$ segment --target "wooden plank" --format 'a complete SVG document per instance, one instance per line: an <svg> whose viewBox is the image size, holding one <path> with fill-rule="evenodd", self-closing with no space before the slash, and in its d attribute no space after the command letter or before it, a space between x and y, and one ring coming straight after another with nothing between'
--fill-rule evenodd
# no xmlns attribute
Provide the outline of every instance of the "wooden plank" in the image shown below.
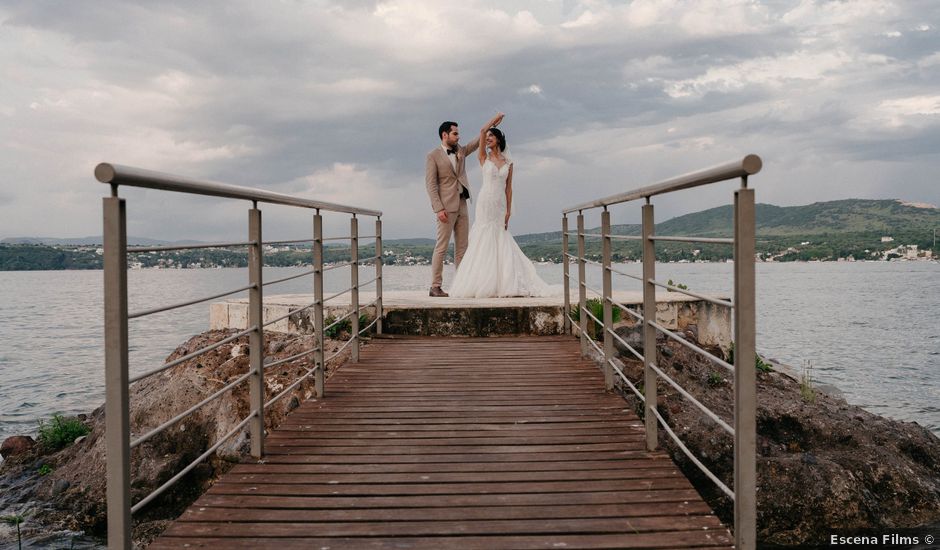
<svg viewBox="0 0 940 550"><path fill-rule="evenodd" d="M635 517L708 515L712 512L703 502L646 503L641 506L634 504L604 504L589 506L575 505L491 507L362 508L324 509L296 508L291 509L251 507L193 506L180 517L178 521L215 522L287 522L416 521L444 520L455 521L596 518L622 518Z"/></svg>
<svg viewBox="0 0 940 550"><path fill-rule="evenodd" d="M663 516L623 518L619 517L563 519L557 518L541 519L484 520L382 521L348 522L221 522L177 521L168 531L167 535L182 534L189 536L214 536L222 533L229 537L245 537L249 536L270 538L307 536L313 532L322 537L444 536L449 535L505 535L565 533L633 533L675 531L696 531L720 529L722 524L712 515L685 515L678 523L675 517Z"/></svg>
<svg viewBox="0 0 940 550"><path fill-rule="evenodd" d="M728 547L733 539L664 452L646 452L643 425L619 397L603 392L603 375L594 364L581 358L576 339L529 337L456 339L430 338L384 339L363 348L359 362L344 367L328 381L326 399L305 401L266 441L266 459L237 465L194 503L151 547L279 548L461 548L709 548Z"/></svg>
<svg viewBox="0 0 940 550"><path fill-rule="evenodd" d="M233 495L221 494L211 489L194 503L193 507L218 506L233 508L247 507L288 509L292 508L315 509L411 508L448 507L478 507L501 508L528 506L575 505L590 507L607 504L627 504L633 506L650 503L676 503L701 501L696 492L690 487L683 489L663 489L644 491L622 491L557 493L452 495L445 499L435 496L361 496L357 497L337 496L308 496Z"/></svg>
<svg viewBox="0 0 940 550"><path fill-rule="evenodd" d="M352 496L373 495L377 496L410 495L500 494L539 493L626 491L634 490L683 489L692 486L684 477L614 480L588 481L461 483L405 484L247 484L232 482L224 477L210 489L215 494L256 494L292 496Z"/></svg>
<svg viewBox="0 0 940 550"><path fill-rule="evenodd" d="M416 550L439 550L449 548L464 550L556 550L560 548L595 549L661 548L676 547L729 548L733 541L730 536L717 530L704 531L637 533L627 536L620 534L570 534L510 536L410 537L385 537L325 538L309 534L305 537L281 537L273 539L249 536L245 538L221 537L188 537L184 538L168 537L158 539L149 548L156 550L167 548L208 548L243 549L276 548L280 550L308 550L312 548L327 548L331 550L365 550L394 548Z"/></svg>

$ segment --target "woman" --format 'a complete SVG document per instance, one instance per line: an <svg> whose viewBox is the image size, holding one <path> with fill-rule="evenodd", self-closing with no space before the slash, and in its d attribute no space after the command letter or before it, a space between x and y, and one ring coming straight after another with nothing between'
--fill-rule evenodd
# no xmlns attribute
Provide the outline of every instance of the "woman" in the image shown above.
<svg viewBox="0 0 940 550"><path fill-rule="evenodd" d="M505 135L494 126L501 121L504 115L500 112L481 129L478 156L483 176L483 184L477 196L474 223L470 231L468 246L449 293L452 297L476 298L499 297L543 296L550 294L550 288L537 274L533 265L521 250L508 230L508 225L512 212L512 182L514 165L506 149Z"/></svg>

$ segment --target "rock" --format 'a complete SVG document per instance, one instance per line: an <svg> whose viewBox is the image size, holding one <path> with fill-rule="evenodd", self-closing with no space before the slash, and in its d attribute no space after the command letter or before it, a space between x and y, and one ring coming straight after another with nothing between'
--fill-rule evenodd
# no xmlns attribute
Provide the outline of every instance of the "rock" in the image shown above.
<svg viewBox="0 0 940 550"><path fill-rule="evenodd" d="M66 491L71 485L67 480L61 479L57 479L53 484L51 491L51 496L55 497Z"/></svg>
<svg viewBox="0 0 940 550"><path fill-rule="evenodd" d="M0 454L4 459L8 459L14 456L20 455L30 451L37 445L34 439L28 436L18 435L5 439L0 447Z"/></svg>
<svg viewBox="0 0 940 550"><path fill-rule="evenodd" d="M615 328L614 332L638 353L643 355L643 333L642 326L638 325L633 327L623 326ZM636 356L621 342L615 338L614 343L615 348L623 357L636 359Z"/></svg>
<svg viewBox="0 0 940 550"><path fill-rule="evenodd" d="M87 438L87 435L77 437L74 441L73 444L77 444L82 442L83 441Z"/></svg>
<svg viewBox="0 0 940 550"><path fill-rule="evenodd" d="M816 400L810 404L801 398L799 381L778 372L757 372L757 475L758 544L765 545L805 546L827 541L832 529L882 529L913 528L940 523L940 439L921 425L887 419L846 403L844 399L816 387ZM681 434L683 444L723 481L729 483L734 477L732 437L704 416L697 407L659 381L659 409L669 413L668 423L676 427L690 427ZM713 363L673 341L664 344L673 354L660 353L660 368L699 401L730 424L733 418L733 384L708 385L709 374L716 371ZM660 442L720 518L729 524L733 522L733 503L702 473L661 429ZM635 361L625 365L624 373L635 383L642 380L644 368ZM626 398L635 410L643 409L631 392L625 392ZM705 345L707 351L720 356L720 350Z"/></svg>
<svg viewBox="0 0 940 550"><path fill-rule="evenodd" d="M23 460L0 460L0 512L9 503L34 503L43 512L30 515L30 526L38 532L82 531L93 536L102 536L106 529L105 415L103 405L85 417L92 432L65 448L44 456L23 455ZM175 366L163 377L149 377L130 386L130 412L131 432L137 435L146 433L217 391L234 377L242 375L248 369L248 337L244 336L209 353ZM135 448L131 465L131 494L135 501L152 492L231 430L248 412L248 386L244 383L202 407L175 426ZM216 453L191 471L183 481L171 487L149 507L140 520L151 527L134 530L135 546L145 546L171 519L176 517L219 476L248 454L250 444L245 434L228 439ZM287 412L313 393L314 379L310 377L264 412L265 428L269 431L283 421ZM230 336L237 331L223 330L196 335L176 349L166 360L171 361ZM266 373L266 383L287 388L303 373L298 368ZM265 341L284 343L274 360L290 356L292 335L268 333ZM55 466L54 474L42 476L37 471L46 464ZM13 450L15 440L4 443L4 457ZM35 445L34 454L42 448L26 437L22 446ZM0 548L6 542L0 535Z"/></svg>
<svg viewBox="0 0 940 550"><path fill-rule="evenodd" d="M269 353L273 354L278 353L284 349L286 345L283 341L274 341L269 344Z"/></svg>

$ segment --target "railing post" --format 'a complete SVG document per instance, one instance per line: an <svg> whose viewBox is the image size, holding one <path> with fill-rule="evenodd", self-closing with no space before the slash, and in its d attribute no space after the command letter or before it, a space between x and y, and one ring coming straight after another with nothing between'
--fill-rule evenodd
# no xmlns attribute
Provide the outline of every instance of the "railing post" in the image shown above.
<svg viewBox="0 0 940 550"><path fill-rule="evenodd" d="M564 334L572 334L573 330L571 322L570 316L570 273L569 260L568 219L566 214L563 214L562 221L562 247L564 300L563 311L563 330Z"/></svg>
<svg viewBox="0 0 940 550"><path fill-rule="evenodd" d="M376 274L376 303L375 307L376 321L376 334L382 334L383 330L383 309L382 272L383 262L382 239L382 221L378 217L375 224L375 250L376 258L375 262Z"/></svg>
<svg viewBox="0 0 940 550"><path fill-rule="evenodd" d="M254 241L248 250L249 282L254 286L249 291L249 326L257 327L249 335L249 359L250 363L249 392L250 409L253 417L249 424L250 446L251 457L262 459L264 447L264 355L263 302L262 269L263 265L262 222L261 213L256 204L249 211L249 241Z"/></svg>
<svg viewBox="0 0 940 550"><path fill-rule="evenodd" d="M351 362L359 362L360 343L359 334L360 327L359 318L359 266L358 262L359 258L358 253L358 219L354 213L350 223L350 246L351 264L350 268L351 292L351 309L352 313L351 328L351 337L355 340L351 345Z"/></svg>
<svg viewBox="0 0 940 550"><path fill-rule="evenodd" d="M651 281L655 280L655 245L652 237L654 233L654 210L647 197L647 203L642 208L643 285L644 353L644 379L646 444L649 451L657 450L658 444L658 431L657 420L653 411L657 408L657 376L651 366L657 360L656 330L651 323L656 321L656 287Z"/></svg>
<svg viewBox="0 0 940 550"><path fill-rule="evenodd" d="M603 299L604 347L604 365L605 385L607 390L613 389L614 383L614 372L611 364L614 354L613 338L612 289L611 257L612 253L610 236L611 228L609 211L605 207L601 215L602 225L602 241Z"/></svg>
<svg viewBox="0 0 940 550"><path fill-rule="evenodd" d="M578 261L579 283L579 323L581 355L583 357L587 355L588 342L587 339L587 324L588 318L585 312L586 304L586 288L585 273L586 269L585 254L584 219L583 213L580 210L577 218L578 234Z"/></svg>
<svg viewBox="0 0 940 550"><path fill-rule="evenodd" d="M734 490L735 494L734 526L735 548L751 550L756 547L756 314L755 287L755 207L754 190L746 188L747 177L743 177L741 188L735 192L734 221L734 322L735 364L734 372L735 426Z"/></svg>
<svg viewBox="0 0 940 550"><path fill-rule="evenodd" d="M106 461L107 477L106 481L108 548L130 550L131 544L130 443L128 352L128 321L126 227L126 208L124 199L119 198L114 191L115 196L103 198L104 300L106 411Z"/></svg>
<svg viewBox="0 0 940 550"><path fill-rule="evenodd" d="M314 352L316 372L314 376L315 380L315 391L316 397L321 398L325 395L324 389L325 383L324 345L323 284L323 246L322 217L318 209L314 217L313 263L314 267L314 326L316 351Z"/></svg>

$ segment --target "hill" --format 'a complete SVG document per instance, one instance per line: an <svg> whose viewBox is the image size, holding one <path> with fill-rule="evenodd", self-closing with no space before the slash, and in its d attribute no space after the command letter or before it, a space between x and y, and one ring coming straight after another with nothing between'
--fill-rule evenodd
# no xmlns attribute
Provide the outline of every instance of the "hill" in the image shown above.
<svg viewBox="0 0 940 550"><path fill-rule="evenodd" d="M940 229L940 209L929 205L907 203L897 200L846 199L800 206L784 207L766 204L756 204L757 251L765 257L783 261L794 260L834 260L840 258L879 259L891 254L904 255L906 251L891 252L899 245L915 245L921 249L933 248L933 229ZM660 235L712 237L730 237L733 232L733 206L727 205L673 218L657 224L656 233ZM717 245L698 245L678 243L663 243L657 247L657 258L668 261L693 260L723 260L731 257L731 249ZM530 258L560 261L561 233L556 231L518 236L517 241ZM614 260L640 258L639 242L614 241L613 246ZM638 224L612 225L612 235L640 235L641 229ZM587 239L586 252L591 257L599 255L600 245L597 239ZM587 233L599 233L599 228L593 226ZM892 241L882 242L882 237L893 237ZM570 245L573 252L575 240L571 239Z"/></svg>
<svg viewBox="0 0 940 550"><path fill-rule="evenodd" d="M932 230L940 225L940 209L926 205L915 205L897 200L877 200L848 199L839 201L819 202L802 206L782 207L766 204L756 204L757 236L815 235L837 233L883 232L886 236L893 232L907 232L919 230ZM681 235L716 236L731 236L733 208L728 205L674 218L657 226L657 233Z"/></svg>
<svg viewBox="0 0 940 550"><path fill-rule="evenodd" d="M934 229L940 229L940 209L927 205L915 205L896 200L873 200L847 199L800 206L782 207L766 204L756 204L757 250L761 258L778 261L795 261L851 259L887 259L910 256L914 245L921 250L933 248ZM59 239L37 238L4 239L0 246L0 270L61 269L100 269L101 257L87 246L100 244L100 238L89 237L84 239ZM211 267L248 265L244 249L208 250L131 254L129 261L137 267ZM656 225L658 235L715 237L727 237L732 235L732 206L723 206L670 219ZM724 261L732 256L731 248L723 245L662 242L656 248L659 261ZM435 242L430 238L387 239L383 244L385 262L391 265L429 264ZM536 261L562 262L560 231L516 236L517 241L527 256ZM265 265L278 266L308 265L310 259L309 249L299 246L265 255ZM638 241L615 241L612 248L614 261L634 260L642 257ZM348 245L336 241L325 248L326 261L342 261L348 258ZM640 226L635 224L613 225L612 234L640 235ZM594 237L586 242L586 255L599 260L601 243ZM128 238L135 244L171 244L146 238ZM367 244L360 252L361 257L374 255ZM576 239L571 239L569 251L574 252ZM595 226L588 233L600 233Z"/></svg>

